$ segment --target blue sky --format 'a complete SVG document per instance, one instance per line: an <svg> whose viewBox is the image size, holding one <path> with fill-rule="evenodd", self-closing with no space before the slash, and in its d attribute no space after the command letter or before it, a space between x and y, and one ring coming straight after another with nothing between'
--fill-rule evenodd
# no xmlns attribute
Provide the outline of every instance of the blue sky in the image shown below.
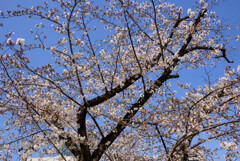
<svg viewBox="0 0 240 161"><path fill-rule="evenodd" d="M14 37L16 38L20 37L26 39L26 43L30 43L27 35L29 35L29 30L34 28L34 24L39 23L39 19L28 19L25 17L16 17L18 18L4 19L0 19L0 23L4 23L4 27L0 29L0 41L4 41L4 34L9 31L13 30L16 33ZM226 0L213 10L217 12L216 13L222 20L222 22L229 24L233 27L240 26L240 0ZM17 3L27 7L30 7L35 4L43 1L41 0L0 0L1 4L0 7L0 11L4 11L8 10L17 9ZM187 73L181 73L184 75L179 78L180 81L187 82L192 82L193 85L202 84L204 75L203 68L198 70L199 72L189 70ZM49 55L41 53L36 50L32 60L33 64L36 63L49 63ZM193 0L169 0L169 2L174 2L178 6L182 6L185 11L193 5ZM223 75L223 70L225 66L230 65L225 62L217 63L218 67L213 73L213 77L216 78ZM240 63L240 53L236 52L235 56L230 56L231 61L233 59L235 63L229 64L236 68ZM231 43L240 49L240 41L238 42ZM240 31L236 31L235 35L240 35ZM201 72L203 74L198 74Z"/></svg>
<svg viewBox="0 0 240 161"><path fill-rule="evenodd" d="M19 38L17 37L25 38L27 43L31 42L29 35L29 30L36 28L33 26L37 23L41 22L41 20L39 19L29 19L25 17L20 17L8 19L0 19L4 24L4 26L0 31L0 40L2 41L5 33L12 30L15 32L15 36L12 38ZM238 26L240 27L240 0L226 0L222 2L221 1L220 5L213 9L220 18L221 18L222 22L229 24L233 27ZM0 0L1 2L0 11L4 11L13 9L17 9L17 4L21 4L23 6L30 7L34 4L44 2L41 0L36 1L32 0ZM36 51L35 50L34 56L31 56L32 60L32 64L45 64L49 62L49 53L40 53ZM186 12L188 8L192 8L190 7L195 4L193 0L169 0L169 2L173 2L174 3L178 6L182 6L185 12ZM223 70L226 65L230 65L224 62L220 63L219 63L218 67L220 67L216 72L212 72L214 73L214 77L218 77L219 75L223 75ZM234 54L230 53L229 56L230 59L234 59L234 64L231 64L231 66L236 68L239 63L240 65L240 59L238 59L238 54ZM195 71L188 70L188 74L187 78L190 75L195 77L196 73ZM238 42L233 42L232 44L240 49L240 45L238 40ZM240 31L236 32L228 31L228 32L232 33L231 32L235 35L240 35ZM202 81L202 78L197 80ZM192 81L195 83L196 79ZM188 80L192 78L190 76ZM234 55L233 57L230 55Z"/></svg>

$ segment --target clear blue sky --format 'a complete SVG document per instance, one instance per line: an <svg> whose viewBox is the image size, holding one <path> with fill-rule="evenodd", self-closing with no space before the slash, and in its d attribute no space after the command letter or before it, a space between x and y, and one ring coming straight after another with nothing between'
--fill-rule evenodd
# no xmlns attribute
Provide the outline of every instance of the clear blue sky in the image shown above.
<svg viewBox="0 0 240 161"><path fill-rule="evenodd" d="M12 30L16 33L14 37L16 38L20 37L26 39L26 43L30 43L28 39L29 30L34 28L34 24L39 23L39 19L28 19L25 17L17 17L19 18L4 19L0 19L0 23L4 23L4 28L0 28L0 41L4 40L4 34L7 32ZM232 25L232 27L239 26L240 29L240 0L226 0L219 5L221 6L216 7L214 10L218 16L222 19L223 22ZM17 3L27 7L30 7L35 4L43 1L41 0L0 0L1 4L0 7L0 11L4 11L8 10L16 9ZM205 74L199 75L198 72L189 70L188 73L182 73L186 76L181 76L180 80L187 82L192 82L192 84L197 84L202 83L202 78ZM185 11L192 6L194 0L169 0L169 2L174 2L178 6L182 6ZM33 57L33 63L49 63L48 56L41 53L36 53ZM215 79L216 78L223 75L223 70L225 66L229 64L223 62L219 63L219 67L214 74ZM240 53L238 52L234 57L230 57L230 59L234 59L235 63L230 65L236 68L240 63ZM240 41L233 44L240 49ZM240 34L239 30L235 35ZM1 117L0 121L2 121ZM203 70L199 69L201 71Z"/></svg>

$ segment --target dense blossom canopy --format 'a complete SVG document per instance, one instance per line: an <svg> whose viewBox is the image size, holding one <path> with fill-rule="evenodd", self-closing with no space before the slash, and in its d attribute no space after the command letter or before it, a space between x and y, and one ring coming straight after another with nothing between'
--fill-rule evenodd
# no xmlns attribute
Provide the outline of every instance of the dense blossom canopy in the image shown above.
<svg viewBox="0 0 240 161"><path fill-rule="evenodd" d="M189 69L196 70L205 66L206 68L217 67L216 62L223 61L227 63L233 63L228 55L234 52L234 48L230 46L231 40L238 40L239 36L226 35L224 31L232 29L229 25L223 24L212 10L219 3L215 0L198 0L191 9L179 7L168 1L160 0L101 0L97 1L79 0L49 0L41 4L27 8L20 6L18 10L9 10L5 13L0 11L0 19L10 19L14 17L25 16L34 21L39 20L30 32L28 38L14 38L14 31L5 34L5 39L1 42L0 69L0 115L6 122L1 126L0 145L1 152L0 159L7 160L12 160L12 156L18 155L20 159L30 158L35 152L41 156L60 154L62 158L66 160L60 149L64 146L68 148L78 161L95 161L99 160L120 161L181 160L186 161L191 158L196 157L201 160L214 160L219 150L226 150L226 160L239 160L239 149L240 111L239 107L240 95L239 85L240 79L240 66L235 70L228 65L224 70L225 75L213 82L209 81L204 85L196 87L179 81L179 77L184 77ZM34 54L40 52L49 55L49 59L39 65L31 63ZM212 148L207 146L210 141L218 142L217 146Z"/></svg>

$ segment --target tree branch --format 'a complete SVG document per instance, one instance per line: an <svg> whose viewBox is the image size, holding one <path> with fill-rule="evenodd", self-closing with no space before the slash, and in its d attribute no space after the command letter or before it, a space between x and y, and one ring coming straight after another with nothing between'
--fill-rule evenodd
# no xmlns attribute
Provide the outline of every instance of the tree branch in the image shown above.
<svg viewBox="0 0 240 161"><path fill-rule="evenodd" d="M187 51L185 51L186 53L196 50L219 50L223 53L222 54L221 56L215 56L215 58L224 58L228 63L232 63L235 61L230 61L226 56L226 49L222 48L216 48L209 46L193 46L195 47L191 47L185 50Z"/></svg>
<svg viewBox="0 0 240 161"><path fill-rule="evenodd" d="M167 148L164 140L158 127L157 126L156 124L155 127L159 135L164 147L166 153L168 156L168 148Z"/></svg>

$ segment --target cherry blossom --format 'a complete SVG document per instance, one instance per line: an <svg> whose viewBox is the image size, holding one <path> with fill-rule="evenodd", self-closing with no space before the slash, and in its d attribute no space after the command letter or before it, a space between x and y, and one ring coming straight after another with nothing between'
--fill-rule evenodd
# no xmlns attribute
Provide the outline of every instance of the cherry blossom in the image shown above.
<svg viewBox="0 0 240 161"><path fill-rule="evenodd" d="M145 1L125 0L90 1L86 0L53 0L39 3L29 8L19 5L17 10L9 10L5 12L0 12L0 18L8 20L21 17L30 23L32 28L29 34L16 39L13 31L5 34L5 40L1 41L0 70L0 115L4 120L4 124L0 129L1 133L0 138L1 159L14 160L14 155L23 160L29 158L36 154L42 157L59 154L62 159L67 160L61 151L62 147L66 147L78 161L117 160L188 160L195 157L201 160L211 160L225 151L227 160L239 160L240 108L240 67L233 62L235 51L230 41L238 40L239 36L227 34L233 27L221 21L213 10L214 6L222 4L214 0L195 0L195 6L188 9L164 0L149 0ZM197 85L189 80L189 73L193 70L200 75L198 79L203 75L207 79ZM34 65L34 55L45 54L49 59ZM212 79L209 70L218 72L224 68L223 74ZM209 142L217 142L216 147L209 147Z"/></svg>
<svg viewBox="0 0 240 161"><path fill-rule="evenodd" d="M16 40L16 43L17 45L24 46L25 39L19 38Z"/></svg>
<svg viewBox="0 0 240 161"><path fill-rule="evenodd" d="M13 42L12 38L8 38L6 44L6 45L11 46L15 45L14 44L14 40Z"/></svg>

